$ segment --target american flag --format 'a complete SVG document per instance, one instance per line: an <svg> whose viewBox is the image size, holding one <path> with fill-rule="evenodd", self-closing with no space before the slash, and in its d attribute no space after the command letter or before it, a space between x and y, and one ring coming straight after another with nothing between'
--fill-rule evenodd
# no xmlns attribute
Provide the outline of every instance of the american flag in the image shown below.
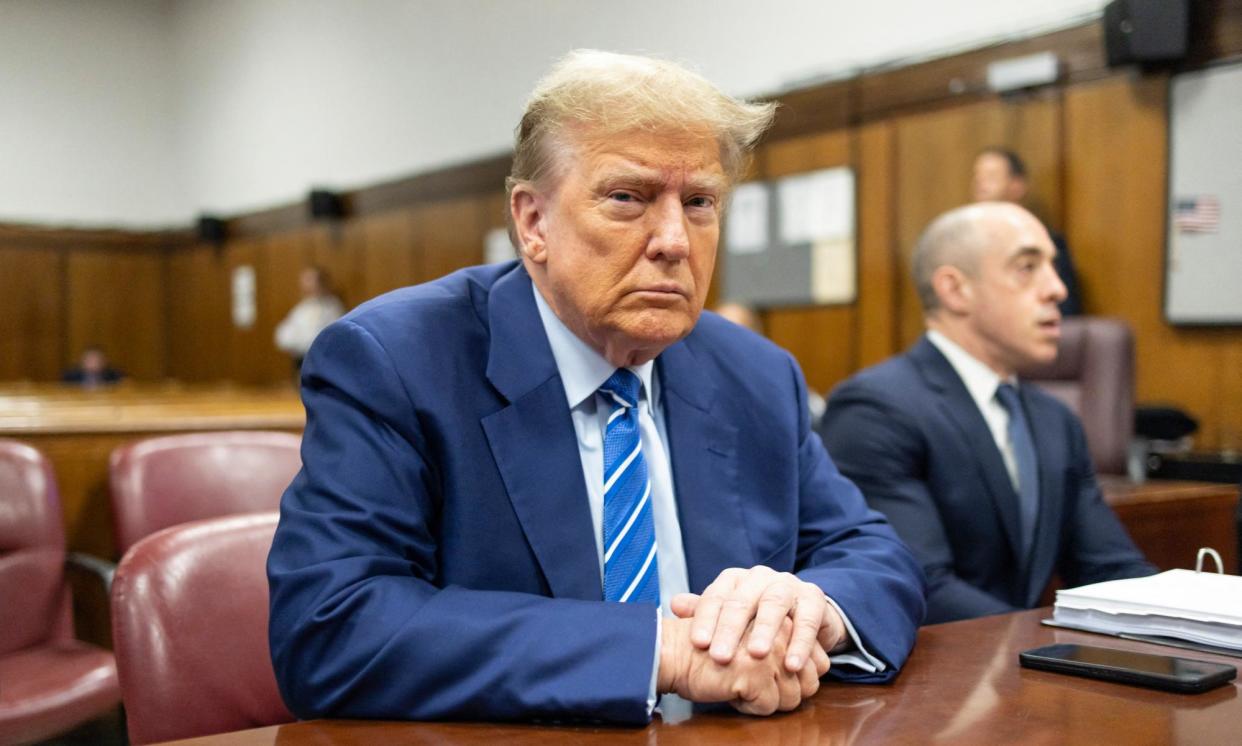
<svg viewBox="0 0 1242 746"><path fill-rule="evenodd" d="M1195 196L1197 197L1180 198L1175 201L1173 220L1176 230L1182 233L1213 233L1218 230L1220 215L1220 204L1217 198L1210 196Z"/></svg>

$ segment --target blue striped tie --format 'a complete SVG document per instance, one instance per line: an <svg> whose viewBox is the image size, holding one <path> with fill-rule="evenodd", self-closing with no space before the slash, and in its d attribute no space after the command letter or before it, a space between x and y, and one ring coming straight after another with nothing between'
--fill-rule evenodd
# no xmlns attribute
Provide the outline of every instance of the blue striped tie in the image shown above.
<svg viewBox="0 0 1242 746"><path fill-rule="evenodd" d="M659 604L659 580L650 486L646 463L642 455L637 404L640 385L640 379L629 369L620 368L600 387L600 391L612 404L604 435L604 505L603 528L604 563L604 599L610 601Z"/></svg>

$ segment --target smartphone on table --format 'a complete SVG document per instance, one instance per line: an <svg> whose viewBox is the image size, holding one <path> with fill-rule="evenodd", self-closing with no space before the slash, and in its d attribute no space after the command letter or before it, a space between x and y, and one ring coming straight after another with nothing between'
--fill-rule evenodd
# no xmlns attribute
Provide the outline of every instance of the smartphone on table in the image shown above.
<svg viewBox="0 0 1242 746"><path fill-rule="evenodd" d="M1227 683L1235 678L1237 673L1235 667L1221 663L1117 649L1075 644L1055 644L1021 652L1018 659L1023 667L1081 676L1181 693L1200 693Z"/></svg>

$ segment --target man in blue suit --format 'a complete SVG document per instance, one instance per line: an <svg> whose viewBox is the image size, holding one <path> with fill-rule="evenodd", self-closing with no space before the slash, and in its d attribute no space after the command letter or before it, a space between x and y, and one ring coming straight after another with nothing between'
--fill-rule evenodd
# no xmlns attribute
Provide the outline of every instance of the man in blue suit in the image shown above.
<svg viewBox="0 0 1242 746"><path fill-rule="evenodd" d="M1015 377L1019 368L1055 359L1060 328L1058 306L1066 291L1053 266L1055 249L1040 221L1018 205L994 202L957 209L937 218L918 241L912 265L928 331L908 352L851 377L832 393L820 433L829 452L844 474L856 482L872 507L884 512L921 562L929 585L928 624L1034 607L1055 572L1069 586L1154 573L1099 494L1080 421L1061 403Z"/></svg>
<svg viewBox="0 0 1242 746"><path fill-rule="evenodd" d="M536 89L517 132L513 172L507 184L518 263L471 269L369 301L321 333L306 357L301 380L307 413L302 470L285 493L268 567L271 590L270 642L277 679L290 709L301 717L520 719L544 718L646 723L660 694L731 705L754 715L792 709L817 690L820 675L874 682L889 681L909 654L924 608L922 579L915 561L884 520L838 472L809 426L802 373L787 352L713 315L700 316L712 273L723 206L773 108L730 99L698 76L665 61L581 51L562 61Z"/></svg>

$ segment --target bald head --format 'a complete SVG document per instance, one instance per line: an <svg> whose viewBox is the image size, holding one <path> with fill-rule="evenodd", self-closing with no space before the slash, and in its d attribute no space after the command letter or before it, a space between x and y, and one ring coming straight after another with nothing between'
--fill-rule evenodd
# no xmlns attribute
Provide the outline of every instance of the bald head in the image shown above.
<svg viewBox="0 0 1242 746"><path fill-rule="evenodd" d="M1039 224L1037 219L1022 207L1006 202L983 202L954 209L942 214L932 221L918 239L913 256L912 267L914 281L925 314L931 314L940 308L941 304L932 280L937 269L944 266L953 266L971 278L977 276L980 257L985 249L993 243L998 231L1017 225Z"/></svg>

